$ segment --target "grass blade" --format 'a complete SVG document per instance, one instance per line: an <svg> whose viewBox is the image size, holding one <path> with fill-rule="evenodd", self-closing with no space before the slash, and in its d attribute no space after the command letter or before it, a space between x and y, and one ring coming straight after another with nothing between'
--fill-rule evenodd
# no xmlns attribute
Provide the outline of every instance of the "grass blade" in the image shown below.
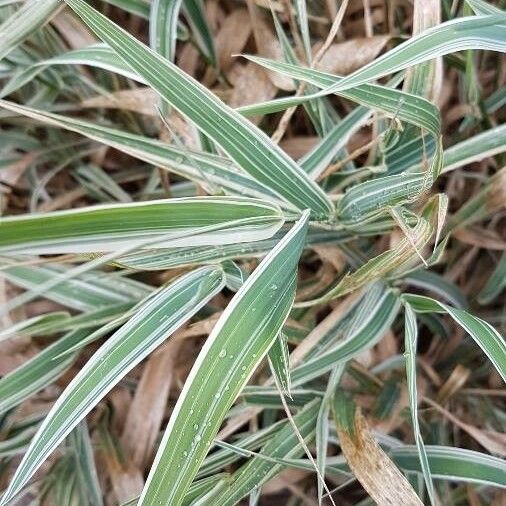
<svg viewBox="0 0 506 506"><path fill-rule="evenodd" d="M451 447L426 445L426 450L433 478L454 481L462 481L506 488L506 465L503 459L495 457L475 451ZM413 446L403 446L391 450L390 455L399 466L406 471L421 472L417 449Z"/></svg>
<svg viewBox="0 0 506 506"><path fill-rule="evenodd" d="M219 100L203 86L161 56L153 52L115 24L90 7L83 0L68 0L67 4L76 12L95 33L100 37L136 72L144 78L166 101L191 119L203 132L220 145L241 168L259 181L266 184L286 200L301 210L308 208L312 210L316 219L331 220L332 206L329 200L320 188L311 181L301 169L261 131Z"/></svg>
<svg viewBox="0 0 506 506"><path fill-rule="evenodd" d="M17 494L43 462L64 438L120 380L126 374L196 312L223 287L223 276L220 268L213 267L204 267L180 278L167 287L161 289L147 300L127 323L114 333L81 370L64 391L40 427L1 500L0 504L4 505Z"/></svg>
<svg viewBox="0 0 506 506"><path fill-rule="evenodd" d="M153 238L151 247L184 246L197 246L209 244L222 244L268 238L280 228L284 221L280 211L275 205L252 199L225 197L207 197L203 198L188 198L153 201L146 203L137 203L97 206L72 210L4 218L0 223L0 251L37 254L58 253L85 253L114 251L140 239ZM159 244L155 244L158 235L162 239ZM188 234L183 238L176 237L183 233ZM206 232L205 227L215 231Z"/></svg>
<svg viewBox="0 0 506 506"><path fill-rule="evenodd" d="M485 321L463 310L454 308L429 297L412 294L405 294L401 297L414 308L413 309L418 312L445 312L470 335L481 348L491 361L505 382L506 380L506 345L498 332L489 324Z"/></svg>
<svg viewBox="0 0 506 506"><path fill-rule="evenodd" d="M431 477L431 473L428 460L419 425L418 416L418 396L416 378L416 359L418 331L415 313L409 304L405 304L405 346L406 368L407 382L412 423L421 467L430 502L432 505L436 504L434 488Z"/></svg>
<svg viewBox="0 0 506 506"><path fill-rule="evenodd" d="M189 485L196 474L227 411L262 359L271 347L288 315L295 295L295 278L297 263L303 247L309 213L305 213L303 217L266 257L237 293L218 321L195 363L174 409L141 497L140 504L169 504L175 506L180 504Z"/></svg>

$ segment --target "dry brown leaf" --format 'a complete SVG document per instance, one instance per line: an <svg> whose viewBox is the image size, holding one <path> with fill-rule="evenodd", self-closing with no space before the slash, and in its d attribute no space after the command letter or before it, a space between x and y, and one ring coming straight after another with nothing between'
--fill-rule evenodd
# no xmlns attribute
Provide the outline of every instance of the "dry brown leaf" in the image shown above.
<svg viewBox="0 0 506 506"><path fill-rule="evenodd" d="M122 443L126 453L137 468L144 470L151 460L152 454L155 448L156 439L161 428L167 402L173 377L173 368L180 342L174 339L167 343L156 353L151 356L144 367L141 379L135 392L133 400L129 408L122 436Z"/></svg>
<svg viewBox="0 0 506 506"><path fill-rule="evenodd" d="M494 498L490 506L506 506L506 491L499 490L494 497Z"/></svg>
<svg viewBox="0 0 506 506"><path fill-rule="evenodd" d="M195 77L199 61L199 51L194 45L190 43L186 43L183 47L179 53L177 57L177 62L179 67L185 72L193 77Z"/></svg>
<svg viewBox="0 0 506 506"><path fill-rule="evenodd" d="M52 20L52 24L60 33L65 39L71 49L79 49L96 43L97 40L79 19L69 9L62 12Z"/></svg>
<svg viewBox="0 0 506 506"><path fill-rule="evenodd" d="M278 39L269 25L262 16L259 11L258 7L254 4L253 0L247 0L247 3L253 29L253 34L259 55L268 58L280 61L284 60L282 49ZM287 91L293 91L295 87L292 79L275 72L268 72L269 77L273 84L278 88Z"/></svg>
<svg viewBox="0 0 506 506"><path fill-rule="evenodd" d="M440 0L414 0L413 25L413 37L432 27L441 23L441 4ZM428 80L431 86L429 90L426 90L426 96L429 100L436 101L440 97L442 86L442 77L443 73L442 62L442 58L437 58L425 65L430 65L430 73ZM411 81L414 74L414 68L409 68L406 74L406 78L404 84L404 90L409 91L411 85Z"/></svg>
<svg viewBox="0 0 506 506"><path fill-rule="evenodd" d="M381 342L374 347L374 364L378 364L397 354L399 350L398 349L398 343L393 332L390 330L388 330L382 339Z"/></svg>
<svg viewBox="0 0 506 506"><path fill-rule="evenodd" d="M315 276L316 282L300 289L297 294L296 299L297 301L310 299L313 297L329 288L335 280L335 271L333 267L329 264L325 263L318 271Z"/></svg>
<svg viewBox="0 0 506 506"><path fill-rule="evenodd" d="M466 432L491 453L506 457L506 434L491 430L480 429L472 425L465 423L437 403L426 397L424 397L424 401L435 409L459 428Z"/></svg>
<svg viewBox="0 0 506 506"><path fill-rule="evenodd" d="M2 168L0 172L0 182L13 186L17 184L24 174L25 172L36 159L38 154L31 152L33 153L27 153L11 164Z"/></svg>
<svg viewBox="0 0 506 506"><path fill-rule="evenodd" d="M326 318L315 327L297 347L290 355L290 366L292 368L299 364L309 351L315 347L323 337L355 303L361 295L360 293L355 293L341 300L339 303Z"/></svg>
<svg viewBox="0 0 506 506"><path fill-rule="evenodd" d="M141 114L152 116L158 116L157 107L159 103L159 96L153 89L146 87L141 88L122 90L106 95L101 95L83 100L81 106L87 108L107 108L127 110Z"/></svg>
<svg viewBox="0 0 506 506"><path fill-rule="evenodd" d="M310 151L319 141L319 138L315 136L310 136L306 137L302 136L296 136L285 139L280 142L280 147L292 158L296 160L300 158Z"/></svg>
<svg viewBox="0 0 506 506"><path fill-rule="evenodd" d="M452 232L452 235L462 242L469 245L493 250L504 251L506 250L506 241L501 238L498 234L493 231L484 229L474 228L469 228L467 229L457 229Z"/></svg>
<svg viewBox="0 0 506 506"><path fill-rule="evenodd" d="M140 470L133 465L133 463L123 464L120 462L114 451L103 451L102 456L112 487L116 500L116 504L122 504L129 501L135 497L139 496L144 486L144 480Z"/></svg>
<svg viewBox="0 0 506 506"><path fill-rule="evenodd" d="M37 210L40 212L48 212L69 207L77 200L87 195L87 191L83 188L77 188L62 194L57 197L42 203L38 206Z"/></svg>
<svg viewBox="0 0 506 506"><path fill-rule="evenodd" d="M497 212L506 209L506 167L502 167L491 179L490 182L490 186L487 197L486 207L489 212Z"/></svg>
<svg viewBox="0 0 506 506"><path fill-rule="evenodd" d="M358 407L355 412L354 430L352 435L338 425L337 430L342 451L355 476L374 501L380 506L402 505L407 506L423 506L422 502L404 476L377 443L365 419L362 415Z"/></svg>
<svg viewBox="0 0 506 506"><path fill-rule="evenodd" d="M344 269L347 264L347 262L344 256L339 248L335 246L315 246L311 248L321 257L322 261L330 263L333 267L338 273Z"/></svg>
<svg viewBox="0 0 506 506"><path fill-rule="evenodd" d="M242 52L252 31L249 13L246 9L237 9L225 18L215 39L215 47L218 58L220 70L225 71L231 66L234 60L233 55L237 54Z"/></svg>
<svg viewBox="0 0 506 506"><path fill-rule="evenodd" d="M227 76L233 85L233 89L229 101L229 105L235 108L256 103L271 100L276 94L277 90L270 79L266 71L257 65L250 62L245 65L239 64L234 66ZM249 120L256 124L261 120L262 116L249 117Z"/></svg>
<svg viewBox="0 0 506 506"><path fill-rule="evenodd" d="M320 70L340 75L346 75L374 60L384 48L390 39L389 35L380 35L367 38L357 38L338 43L332 44L326 51L317 67ZM313 46L313 52L317 51L322 44Z"/></svg>
<svg viewBox="0 0 506 506"><path fill-rule="evenodd" d="M265 486L262 487L262 492L266 494L272 494L281 492L284 489L290 484L296 484L308 476L308 472L298 469L293 468L291 469L287 469L279 474L268 482Z"/></svg>
<svg viewBox="0 0 506 506"><path fill-rule="evenodd" d="M459 364L457 365L448 378L439 390L436 398L438 403L443 404L458 391L459 391L466 382L471 372L470 370Z"/></svg>

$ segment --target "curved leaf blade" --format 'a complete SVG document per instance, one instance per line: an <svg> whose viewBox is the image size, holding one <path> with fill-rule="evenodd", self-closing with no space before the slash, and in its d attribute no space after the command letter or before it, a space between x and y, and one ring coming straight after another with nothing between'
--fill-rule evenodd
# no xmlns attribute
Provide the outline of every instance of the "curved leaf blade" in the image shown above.
<svg viewBox="0 0 506 506"><path fill-rule="evenodd" d="M296 271L298 260L304 245L309 212L305 212L302 218L265 258L236 294L220 318L201 351L187 379L171 417L140 499L139 504L168 504L175 506L180 505L185 493L198 470L229 408L275 340L290 311L295 295Z"/></svg>
<svg viewBox="0 0 506 506"><path fill-rule="evenodd" d="M68 4L99 37L105 42L137 73L170 104L192 120L202 131L221 146L242 169L270 188L300 210L309 208L313 211L314 217L323 220L329 220L334 210L331 202L322 190L305 174L303 170L262 132L234 110L227 106L203 86L166 59L154 52L81 0L66 0Z"/></svg>
<svg viewBox="0 0 506 506"><path fill-rule="evenodd" d="M253 199L228 197L191 197L136 203L95 206L70 210L2 218L0 222L0 251L37 254L58 253L82 253L114 251L140 239L153 238L151 247L192 246L233 243L268 238L280 228L284 220L278 207L271 203ZM155 242L160 236L160 243Z"/></svg>
<svg viewBox="0 0 506 506"><path fill-rule="evenodd" d="M224 283L222 270L218 267L203 267L181 277L173 283L149 297L130 320L113 334L99 349L69 384L49 413L39 429L0 502L1 506L8 503L21 489L49 455L65 437L121 379L125 375L148 355L222 289Z"/></svg>

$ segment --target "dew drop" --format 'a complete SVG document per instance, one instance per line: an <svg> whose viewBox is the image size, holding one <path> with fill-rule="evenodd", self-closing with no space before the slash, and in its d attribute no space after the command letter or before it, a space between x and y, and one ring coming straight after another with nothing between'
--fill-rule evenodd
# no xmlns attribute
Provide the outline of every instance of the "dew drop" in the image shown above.
<svg viewBox="0 0 506 506"><path fill-rule="evenodd" d="M227 353L225 349L222 349L219 353L219 357L222 358L224 358L225 357Z"/></svg>

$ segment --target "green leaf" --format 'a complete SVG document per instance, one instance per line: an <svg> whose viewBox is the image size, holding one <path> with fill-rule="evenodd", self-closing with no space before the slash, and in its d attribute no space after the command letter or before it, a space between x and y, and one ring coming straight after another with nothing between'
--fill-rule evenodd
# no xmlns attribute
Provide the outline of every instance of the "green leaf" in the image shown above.
<svg viewBox="0 0 506 506"><path fill-rule="evenodd" d="M499 296L506 286L506 252L503 252L502 256L489 279L478 295L478 302L481 304L488 304L498 296Z"/></svg>
<svg viewBox="0 0 506 506"><path fill-rule="evenodd" d="M364 84L356 87L342 89L337 89L339 95L372 109L381 111L392 117L397 117L402 120L425 129L437 136L440 131L440 118L438 108L425 99L413 96L401 91L383 86L370 84ZM295 79L301 80L322 88L326 91L338 86L345 78L324 72L287 63L275 61L255 56L245 55L246 58L270 70L280 72ZM240 113L250 116L275 112L312 100L323 91L315 94L299 97L290 97L239 108Z"/></svg>
<svg viewBox="0 0 506 506"><path fill-rule="evenodd" d="M351 88L384 76L456 51L479 49L485 50L506 51L506 13L485 16L478 16L454 19L438 25L427 30L401 44L343 79L338 83L324 90L324 94L332 93Z"/></svg>
<svg viewBox="0 0 506 506"><path fill-rule="evenodd" d="M289 364L289 353L287 339L283 333L280 333L268 353L270 367L274 377L276 377L278 382L281 386L285 394L290 397L291 386Z"/></svg>
<svg viewBox="0 0 506 506"><path fill-rule="evenodd" d="M332 213L332 204L320 188L311 181L299 167L261 131L219 100L207 89L167 60L153 52L115 24L80 0L67 0L67 3L99 37L103 39L121 58L170 104L187 116L207 135L221 146L240 167L300 210L311 208L316 219L329 220Z"/></svg>
<svg viewBox="0 0 506 506"><path fill-rule="evenodd" d="M506 465L503 459L478 452L465 449L442 446L434 446L426 445L426 451L433 478L445 480L469 482L506 488ZM413 471L417 472L421 471L417 448L413 446L403 446L392 449L389 453L392 458L403 470L408 472Z"/></svg>
<svg viewBox="0 0 506 506"><path fill-rule="evenodd" d="M491 361L505 382L506 380L506 345L503 339L497 331L487 322L463 310L454 308L436 300L428 297L412 294L404 294L402 297L404 301L410 304L415 311L423 313L426 312L445 312L470 335L481 348Z"/></svg>
<svg viewBox="0 0 506 506"><path fill-rule="evenodd" d="M56 212L25 215L3 218L0 223L0 251L40 254L57 253L82 253L114 251L142 239L153 238L151 247L184 246L196 246L210 244L221 244L267 238L277 231L284 221L279 208L273 204L251 199L227 197L196 197L125 204L105 205ZM157 236L162 240L156 245Z"/></svg>
<svg viewBox="0 0 506 506"><path fill-rule="evenodd" d="M434 488L431 477L431 472L425 448L420 429L418 418L418 398L416 364L417 341L418 333L416 317L414 312L409 304L405 304L405 349L406 367L407 383L410 405L411 417L415 438L416 446L419 456L420 465L431 504L436 504Z"/></svg>
<svg viewBox="0 0 506 506"><path fill-rule="evenodd" d="M203 54L211 64L212 66L216 67L218 62L215 50L213 35L206 19L204 6L202 0L183 0L182 9L189 24L192 30L193 39Z"/></svg>
<svg viewBox="0 0 506 506"><path fill-rule="evenodd" d="M0 40L0 61L35 31L49 21L56 12L61 0L29 0L24 3L14 14L3 22L0 26L1 39Z"/></svg>
<svg viewBox="0 0 506 506"><path fill-rule="evenodd" d="M392 324L398 312L400 305L397 295L390 290L377 285L374 289L371 289L362 304L369 305L372 299L375 303L370 311L364 317L356 329L343 341L304 361L305 362L292 370L292 380L294 385L302 384L329 371L341 362L349 360L365 350L373 346L381 339Z"/></svg>
<svg viewBox="0 0 506 506"><path fill-rule="evenodd" d="M85 330L77 330L69 333L59 339L39 353L0 379L0 413L5 413L53 382L71 367L77 356L76 352L62 356L65 352L79 344L89 333Z"/></svg>
<svg viewBox="0 0 506 506"><path fill-rule="evenodd" d="M466 297L457 285L439 274L425 269L422 269L415 271L406 276L405 281L407 283L422 289L428 290L442 297L453 305L460 309L465 309L468 305Z"/></svg>
<svg viewBox="0 0 506 506"><path fill-rule="evenodd" d="M198 470L229 408L275 340L287 317L294 299L297 263L303 247L309 214L305 211L304 216L265 258L233 298L218 321L195 362L172 414L151 470L139 504L170 504L174 506L181 504L184 494Z"/></svg>
<svg viewBox="0 0 506 506"><path fill-rule="evenodd" d="M193 315L223 288L223 277L221 269L214 267L204 267L187 274L150 296L129 321L119 329L106 341L72 380L48 414L33 440L0 502L3 505L16 495L45 460L65 437L127 373L153 351L172 333Z"/></svg>
<svg viewBox="0 0 506 506"><path fill-rule="evenodd" d="M124 152L138 159L164 169L196 182L201 185L210 193L218 193L223 192L233 195L242 195L271 200L279 204L285 203L279 197L266 186L261 184L245 173L240 172L231 161L221 156L180 148L157 140L65 116L54 114L5 101L0 101L0 106L6 109L26 116L49 125L75 132Z"/></svg>
<svg viewBox="0 0 506 506"><path fill-rule="evenodd" d="M291 459L300 457L304 454L304 450L291 424L286 424L270 441L266 443L257 456L253 457L233 474L230 481L222 492L213 497L213 504L219 504L225 506L232 506L236 504L244 497L274 477L286 467L261 457L266 457L278 459ZM319 402L313 401L292 417L304 441L308 443L314 438L316 417L319 409Z"/></svg>
<svg viewBox="0 0 506 506"><path fill-rule="evenodd" d="M79 275L73 279L62 279L59 283L43 293L43 297L79 311L98 310L120 304L136 302L150 293L153 289L144 283L120 276L111 276L99 271L93 271ZM24 265L10 265L13 263L11 259L8 263L1 262L2 269L0 275L14 284L31 291L68 272L68 268L57 265L36 266ZM114 292L110 288L112 278L114 282Z"/></svg>
<svg viewBox="0 0 506 506"><path fill-rule="evenodd" d="M69 437L73 453L74 461L81 500L89 503L93 506L102 506L103 502L102 497L102 491L99 483L97 470L95 464L92 445L86 422L82 421L72 432Z"/></svg>
<svg viewBox="0 0 506 506"><path fill-rule="evenodd" d="M171 61L174 61L177 35L177 27L180 7L183 0L152 0L150 10L149 29L150 47L158 53Z"/></svg>

